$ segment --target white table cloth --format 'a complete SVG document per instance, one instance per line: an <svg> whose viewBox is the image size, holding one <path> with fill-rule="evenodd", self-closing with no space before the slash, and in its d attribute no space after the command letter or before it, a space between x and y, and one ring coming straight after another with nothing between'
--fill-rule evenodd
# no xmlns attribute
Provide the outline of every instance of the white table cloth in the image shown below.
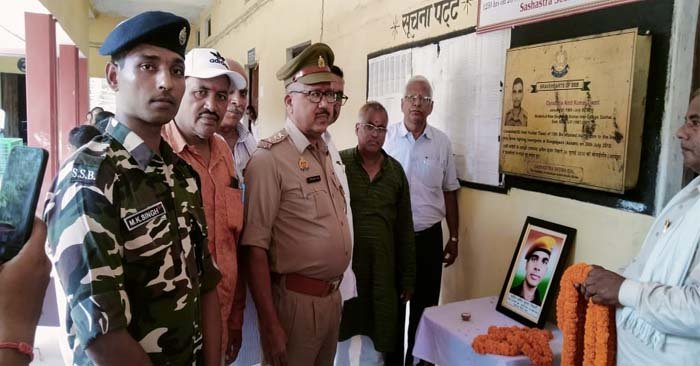
<svg viewBox="0 0 700 366"><path fill-rule="evenodd" d="M442 366L483 365L516 366L533 365L525 355L513 357L493 355L481 355L473 351L471 345L473 340L477 335L486 334L489 326L523 326L520 323L496 311L497 296L467 300L434 307L426 308L419 324L413 350L413 356ZM554 365L559 365L562 345L562 333L551 324L547 324L546 328L551 330L554 337L549 343L554 355ZM471 313L471 321L462 321L461 316L463 312Z"/></svg>

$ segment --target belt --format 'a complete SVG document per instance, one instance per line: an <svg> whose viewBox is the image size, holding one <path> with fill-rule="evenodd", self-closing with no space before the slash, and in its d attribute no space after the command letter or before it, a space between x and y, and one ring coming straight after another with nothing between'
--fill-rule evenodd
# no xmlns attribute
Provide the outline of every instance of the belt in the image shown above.
<svg viewBox="0 0 700 366"><path fill-rule="evenodd" d="M329 281L316 279L297 274L285 274L271 273L271 277L274 282L281 283L284 279L284 284L286 289L303 294L318 297L325 297L338 290L339 287L342 280L342 274L337 280Z"/></svg>

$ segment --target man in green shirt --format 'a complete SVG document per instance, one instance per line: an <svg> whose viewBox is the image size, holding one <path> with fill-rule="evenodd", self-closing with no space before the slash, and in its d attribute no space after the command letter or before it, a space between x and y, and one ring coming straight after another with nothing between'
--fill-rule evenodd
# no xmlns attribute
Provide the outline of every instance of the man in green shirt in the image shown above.
<svg viewBox="0 0 700 366"><path fill-rule="evenodd" d="M384 353L394 351L400 327L400 302L406 303L413 293L415 278L415 248L409 188L407 179L400 163L386 153L382 148L387 130L388 116L384 107L378 102L368 102L360 110L356 131L359 146L340 152L348 177L353 216L354 234L353 267L357 280L358 297L344 302L340 333L340 342L357 335L362 335L361 364L391 364L390 360L382 360ZM350 341L340 343L338 353L338 365L348 364L347 350ZM368 349L372 343L375 351Z"/></svg>

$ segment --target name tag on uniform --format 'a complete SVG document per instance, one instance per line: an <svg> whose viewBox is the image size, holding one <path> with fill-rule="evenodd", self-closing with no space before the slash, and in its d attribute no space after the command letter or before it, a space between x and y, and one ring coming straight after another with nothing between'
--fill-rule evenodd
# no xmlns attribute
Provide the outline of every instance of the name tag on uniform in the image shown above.
<svg viewBox="0 0 700 366"><path fill-rule="evenodd" d="M320 174L315 176L309 177L306 179L307 183L311 183L320 182L321 180Z"/></svg>
<svg viewBox="0 0 700 366"><path fill-rule="evenodd" d="M165 210L164 206L161 201L142 210L130 215L123 219L126 226L129 231L133 231L135 229L160 216L165 215Z"/></svg>

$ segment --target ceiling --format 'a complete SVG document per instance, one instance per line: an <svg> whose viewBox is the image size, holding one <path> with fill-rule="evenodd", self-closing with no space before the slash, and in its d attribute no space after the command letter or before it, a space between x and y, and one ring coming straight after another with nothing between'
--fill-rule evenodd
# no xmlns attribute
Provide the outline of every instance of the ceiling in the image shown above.
<svg viewBox="0 0 700 366"><path fill-rule="evenodd" d="M210 5L211 0L90 0L93 8L96 12L113 16L128 17L135 15L144 11L157 10L171 12L186 18L191 22L198 23L200 14Z"/></svg>
<svg viewBox="0 0 700 366"><path fill-rule="evenodd" d="M25 27L24 23L25 17L24 12L30 12L48 14L48 10L37 0L14 0L12 6L4 7L0 15L0 56L24 56L25 52ZM57 44L74 44L60 25L57 22L56 27Z"/></svg>

